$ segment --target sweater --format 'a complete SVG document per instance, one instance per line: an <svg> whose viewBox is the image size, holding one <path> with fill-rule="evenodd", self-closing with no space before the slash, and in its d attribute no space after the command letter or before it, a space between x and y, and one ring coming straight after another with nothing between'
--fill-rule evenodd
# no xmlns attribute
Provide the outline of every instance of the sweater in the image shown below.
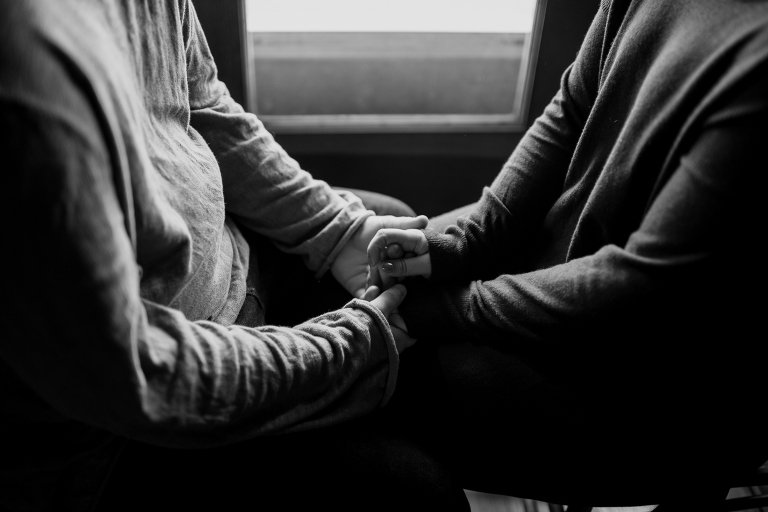
<svg viewBox="0 0 768 512"><path fill-rule="evenodd" d="M756 332L762 332L760 296L766 285L761 252L754 249L764 233L765 148L768 132L768 3L736 0L604 0L572 65L563 74L559 91L520 142L490 187L485 188L476 208L443 233L426 230L432 265L431 279L415 278L406 283L410 294L400 309L412 336L440 343L470 342L516 353L574 389L610 395L610 382L648 404L676 385L678 399L692 386L702 386L718 396L760 374ZM648 393L649 386L657 386L659 394Z"/></svg>

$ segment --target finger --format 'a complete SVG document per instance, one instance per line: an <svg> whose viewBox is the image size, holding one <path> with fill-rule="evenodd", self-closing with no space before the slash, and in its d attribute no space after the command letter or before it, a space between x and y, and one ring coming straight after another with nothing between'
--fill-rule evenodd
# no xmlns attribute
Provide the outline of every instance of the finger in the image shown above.
<svg viewBox="0 0 768 512"><path fill-rule="evenodd" d="M362 299L369 302L378 297L381 293L379 286L372 286L367 288L363 295Z"/></svg>
<svg viewBox="0 0 768 512"><path fill-rule="evenodd" d="M387 228L406 229L422 229L427 227L428 223L428 218L423 215L415 217L406 217L384 216L383 221L383 227Z"/></svg>
<svg viewBox="0 0 768 512"><path fill-rule="evenodd" d="M394 310L388 319L390 325L398 328L408 333L408 330L404 320L397 310Z"/></svg>
<svg viewBox="0 0 768 512"><path fill-rule="evenodd" d="M381 264L381 271L383 276L392 276L396 277L413 276L421 275L427 277L431 276L431 259L429 253L414 257L388 261Z"/></svg>
<svg viewBox="0 0 768 512"><path fill-rule="evenodd" d="M398 277L385 274L381 272L381 265L376 267L379 274L380 282L381 282L380 286L381 290L386 290L390 288L399 282Z"/></svg>
<svg viewBox="0 0 768 512"><path fill-rule="evenodd" d="M405 230L385 228L387 229L380 229L372 238L368 246L367 251L369 261L372 266L378 264L380 260L386 258L385 251L386 247L390 245L397 244L406 252L410 251L422 254L428 251L428 243L423 232L417 229L409 229Z"/></svg>
<svg viewBox="0 0 768 512"><path fill-rule="evenodd" d="M385 252L385 259L399 259L405 256L405 252L399 244L395 243L387 246Z"/></svg>
<svg viewBox="0 0 768 512"><path fill-rule="evenodd" d="M396 327L392 327L392 331L395 341L397 350L399 354L416 343L416 339L412 338L404 331Z"/></svg>
<svg viewBox="0 0 768 512"><path fill-rule="evenodd" d="M377 297L371 301L371 304L377 307L382 312L384 316L388 318L393 311L401 304L406 295L406 290L404 286L400 284L398 284L383 292Z"/></svg>

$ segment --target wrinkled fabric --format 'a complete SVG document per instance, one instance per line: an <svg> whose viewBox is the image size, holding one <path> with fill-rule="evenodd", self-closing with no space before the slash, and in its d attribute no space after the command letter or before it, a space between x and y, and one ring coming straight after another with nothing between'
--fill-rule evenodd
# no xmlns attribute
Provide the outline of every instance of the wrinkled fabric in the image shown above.
<svg viewBox="0 0 768 512"><path fill-rule="evenodd" d="M328 425L352 418L385 404L395 387L398 357L387 321L375 307L356 299L343 308L294 327L242 327L233 325L246 296L249 248L234 222L271 238L284 251L301 255L310 271L320 276L369 213L353 195L339 194L305 172L278 145L255 116L243 112L216 78L216 70L193 8L187 0L152 2L131 1L35 0L0 4L0 144L7 179L0 191L1 218L12 220L3 235L15 264L4 283L0 365L0 417L14 434L2 442L25 451L41 443L40 464L0 456L1 478L40 474L46 458L57 457L59 470L118 435L160 445L191 448L221 445L254 436ZM17 508L24 493L11 497L5 479L2 505Z"/></svg>

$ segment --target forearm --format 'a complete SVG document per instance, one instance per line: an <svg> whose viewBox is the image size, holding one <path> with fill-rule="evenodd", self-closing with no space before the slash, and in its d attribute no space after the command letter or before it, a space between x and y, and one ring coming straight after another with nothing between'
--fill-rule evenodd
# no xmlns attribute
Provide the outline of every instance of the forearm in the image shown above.
<svg viewBox="0 0 768 512"><path fill-rule="evenodd" d="M385 404L394 390L397 368L397 354L387 322L376 309L365 303L354 301L344 308L310 320L293 328L269 326L253 329L234 326L227 328L208 322L188 323L177 311L151 305L149 319L153 323L147 339L137 339L140 366L136 370L146 380L141 395L146 397L142 409L111 426L125 435L163 444L197 447L228 443L258 435L284 432L330 425L359 416ZM157 350L165 345L171 350Z"/></svg>
<svg viewBox="0 0 768 512"><path fill-rule="evenodd" d="M760 231L765 214L757 207L763 187L756 185L755 162L759 160L760 142L766 131L759 120L765 110L764 77L747 88L731 103L712 115L652 202L640 225L622 247L608 244L591 255L523 274L505 274L490 280L432 286L423 280L409 284L409 296L400 309L415 337L464 337L506 344L517 348L552 355L572 350L575 339L581 348L608 346L617 333L637 339L642 333L650 339L662 332L683 334L695 327L723 330L736 327L734 307L744 307L743 301L733 302L733 298L747 296L750 284L737 276L741 269L759 268L754 253L737 249Z"/></svg>
<svg viewBox="0 0 768 512"><path fill-rule="evenodd" d="M76 341L60 323L57 335L50 332L48 322L28 327L5 323L6 342L1 355L4 363L53 408L68 417L126 436L155 444L193 448L224 444L258 435L329 425L361 415L385 404L394 389L398 359L386 321L356 304L295 327L227 328L208 322L190 323L177 311L145 303L146 310L135 310L139 318L132 318L133 328L92 329L85 325Z"/></svg>
<svg viewBox="0 0 768 512"><path fill-rule="evenodd" d="M567 185L568 173L573 171L577 177L579 170L571 170L570 165L576 151L578 142L597 95L599 58L605 21L602 11L595 19L575 61L563 74L558 93L525 134L490 187L486 190L474 211L439 236L429 236L431 254L436 248L433 280L437 282L484 278L502 273L519 272L523 270L531 240L542 224L546 215Z"/></svg>
<svg viewBox="0 0 768 512"><path fill-rule="evenodd" d="M664 279L675 272L657 263L630 254L614 246L607 246L595 255L552 267L523 274L506 274L487 281L436 285L423 281L409 285L409 296L400 309L413 335L436 339L470 339L544 353L553 348L566 348L570 340L588 339L587 333L600 323L615 320L629 311L642 317L645 313L636 307L640 304L655 304L649 301L655 296L664 296L663 288L678 289Z"/></svg>

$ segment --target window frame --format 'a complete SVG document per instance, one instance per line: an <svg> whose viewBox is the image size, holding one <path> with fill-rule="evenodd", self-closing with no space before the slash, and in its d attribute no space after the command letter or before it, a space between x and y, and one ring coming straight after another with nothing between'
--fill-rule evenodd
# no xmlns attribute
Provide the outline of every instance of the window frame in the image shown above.
<svg viewBox="0 0 768 512"><path fill-rule="evenodd" d="M260 115L256 110L257 87L255 66L246 64L245 80L246 84L246 106L249 111L255 113L273 133L300 133L311 134L334 133L432 133L455 132L518 132L525 129L528 115L528 107L532 91L543 24L548 0L536 0L533 25L530 37L526 38L518 81L518 85L515 90L514 104L519 106L519 111L506 114L350 114L328 115ZM246 30L245 57L247 61L254 51L251 45L252 39ZM246 0L240 0L244 6Z"/></svg>
<svg viewBox="0 0 768 512"><path fill-rule="evenodd" d="M449 132L427 127L417 130L391 127L388 131L326 132L316 133L295 131L275 134L281 144L291 155L358 155L367 154L396 155L447 155L489 158L506 158L528 128L551 100L559 88L561 74L573 60L602 0L581 0L577 6L570 0L547 0L546 6L536 13L536 19L542 22L533 71L530 75L529 97L523 106L525 113L519 125L492 129L488 126L474 130L464 129ZM226 83L233 98L247 109L246 99L250 80L247 76L247 51L248 37L245 12L245 0L193 0L218 68L219 78Z"/></svg>

